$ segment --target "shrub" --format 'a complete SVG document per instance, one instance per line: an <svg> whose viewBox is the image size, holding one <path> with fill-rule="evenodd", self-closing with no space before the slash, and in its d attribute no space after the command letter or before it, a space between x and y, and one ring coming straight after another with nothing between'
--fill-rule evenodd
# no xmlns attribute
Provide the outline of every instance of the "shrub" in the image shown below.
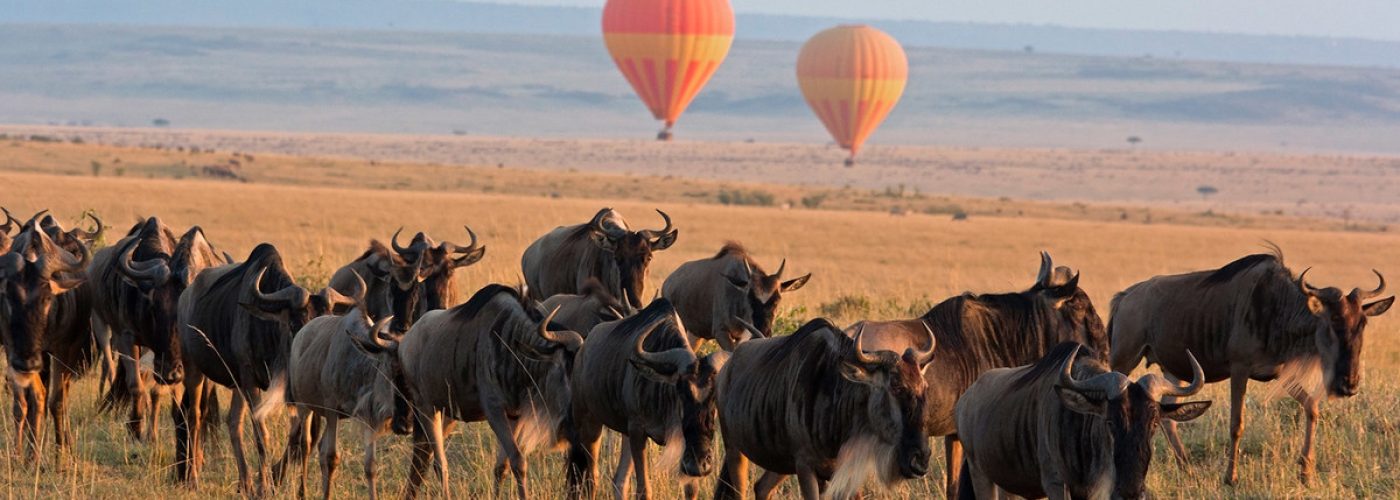
<svg viewBox="0 0 1400 500"><path fill-rule="evenodd" d="M717 198L720 203L726 205L749 206L772 206L776 203L774 195L765 191L758 190L746 191L738 189L722 189L717 193Z"/></svg>

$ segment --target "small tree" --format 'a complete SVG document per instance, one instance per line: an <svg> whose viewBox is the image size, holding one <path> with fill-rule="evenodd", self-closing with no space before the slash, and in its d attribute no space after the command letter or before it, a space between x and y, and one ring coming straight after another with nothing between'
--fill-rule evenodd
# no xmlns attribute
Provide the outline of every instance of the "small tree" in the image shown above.
<svg viewBox="0 0 1400 500"><path fill-rule="evenodd" d="M170 124L170 120L163 118L157 118L152 121L152 124L156 127L168 127Z"/></svg>
<svg viewBox="0 0 1400 500"><path fill-rule="evenodd" d="M1218 189L1216 187L1208 185L1203 185L1196 187L1196 191L1205 199L1210 196L1218 193Z"/></svg>
<svg viewBox="0 0 1400 500"><path fill-rule="evenodd" d="M96 160L92 160L90 163L91 170L94 177L99 177L102 169L102 164Z"/></svg>
<svg viewBox="0 0 1400 500"><path fill-rule="evenodd" d="M1139 136L1133 136L1127 137L1127 141L1130 145L1135 147L1143 141Z"/></svg>

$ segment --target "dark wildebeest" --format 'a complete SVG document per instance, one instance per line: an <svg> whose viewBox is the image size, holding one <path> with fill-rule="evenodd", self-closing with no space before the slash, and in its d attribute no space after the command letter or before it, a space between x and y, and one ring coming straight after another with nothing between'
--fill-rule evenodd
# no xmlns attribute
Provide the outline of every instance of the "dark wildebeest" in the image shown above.
<svg viewBox="0 0 1400 500"><path fill-rule="evenodd" d="M1151 373L1132 381L1123 373L1110 371L1105 363L1092 355L1080 359L1081 343L1063 343L1034 365L986 371L956 403L959 435L967 454L960 487L961 498L997 498L997 488L1025 498L1110 498L1133 499L1146 497L1145 481L1152 455L1152 435L1161 421L1188 421L1203 415L1211 401L1181 403L1163 402L1164 397L1180 398L1194 395L1205 385L1199 364L1189 355L1194 381L1183 387Z"/></svg>
<svg viewBox="0 0 1400 500"><path fill-rule="evenodd" d="M701 357L692 350L686 333L670 302L661 297L629 319L600 324L591 331L576 358L573 375L572 432L568 471L569 495L590 495L596 480L596 460L604 426L622 434L626 440L613 481L619 499L627 495L629 474L635 477L637 498L650 498L645 451L649 440L665 447L662 464L675 464L678 459L688 499L696 494L695 478L707 476L712 469L716 411L714 381L730 354L723 351Z"/></svg>
<svg viewBox="0 0 1400 500"><path fill-rule="evenodd" d="M1071 276L1068 268L1055 268L1048 254L1042 252L1040 269L1034 284L1024 292L997 294L965 294L945 300L917 319L885 322L865 322L867 348L900 351L921 341L931 327L939 347L936 362L926 373L929 411L926 429L930 436L945 436L946 484L948 497L955 497L961 457L961 446L958 440L954 406L959 396L984 372L990 369L1025 365L1037 361L1058 344L1068 341L1083 343L1092 347L1102 356L1108 348L1104 327L1088 296L1078 285L1078 274Z"/></svg>
<svg viewBox="0 0 1400 500"><path fill-rule="evenodd" d="M787 262L783 260L775 274L767 274L739 243L729 242L714 257L683 263L662 284L662 294L675 305L688 333L692 335L694 346L705 339L714 339L724 351L732 351L736 342L748 333L741 321L755 326L765 336L771 335L772 323L783 293L800 289L810 278L810 273L787 281L781 280Z"/></svg>
<svg viewBox="0 0 1400 500"><path fill-rule="evenodd" d="M76 256L55 242L42 230L31 226L22 231L14 240L9 252L0 256L0 337L3 341L8 365L7 380L14 399L15 445L22 457L27 447L31 458L37 459L45 410L49 411L54 427L56 444L61 449L73 440L67 414L67 394L71 380L81 375L92 363L94 348L90 327L91 302L84 267L91 256L83 242L73 241L79 251Z"/></svg>
<svg viewBox="0 0 1400 500"><path fill-rule="evenodd" d="M447 310L429 311L403 337L398 350L418 421L413 425L414 447L406 496L414 496L433 457L437 459L444 496L448 491L448 470L443 439L455 420L466 422L486 420L500 444L493 474L497 496L507 472L513 472L519 497L527 497L526 455L538 446L558 446L563 436L562 427L570 395L569 371L574 354L582 343L582 336L551 322L538 305L513 288L493 283L476 292L467 302Z"/></svg>
<svg viewBox="0 0 1400 500"><path fill-rule="evenodd" d="M375 320L393 315L397 316L390 302L389 288L395 284L396 271L412 268L415 263L405 262L401 256L377 240L371 240L366 251L353 261L334 271L327 285L343 294L350 294L361 282L367 286L365 293L365 311ZM399 278L408 278L401 283L406 288L416 288L418 277L415 269L412 276L401 276L408 274L401 272Z"/></svg>
<svg viewBox="0 0 1400 500"><path fill-rule="evenodd" d="M96 252L88 269L93 291L93 328L104 356L114 356L117 365L108 391L103 397L102 408L113 409L129 403L131 412L126 425L133 438L144 439L153 437L157 428L154 413L158 403L159 387L177 384L183 380L183 364L176 321L179 296L198 273L207 268L225 263L197 225L178 238L156 216L137 222L121 240ZM143 368L147 358L151 367Z"/></svg>
<svg viewBox="0 0 1400 500"><path fill-rule="evenodd" d="M598 279L614 297L622 298L637 308L641 308L648 266L654 252L667 249L676 241L678 230L673 229L670 217L665 213L657 210L666 223L664 229L632 231L619 213L610 208L603 208L588 223L558 227L533 242L522 255L522 269L528 290L538 301L557 294L578 294L590 278Z"/></svg>
<svg viewBox="0 0 1400 500"><path fill-rule="evenodd" d="M719 376L718 389L720 425L726 447L724 466L716 486L715 499L744 498L747 488L749 459L766 470L754 490L758 499L767 499L785 475L797 474L803 499L814 500L826 491L830 498L843 499L858 495L865 482L873 475L884 485L925 475L931 454L925 429L926 410L924 374L941 346L926 329L918 347L907 347L901 352L865 349L863 342L869 333L858 326L853 339L822 318L807 323L790 336L750 340L737 346L728 367Z"/></svg>
<svg viewBox="0 0 1400 500"><path fill-rule="evenodd" d="M600 323L623 319L635 313L631 305L620 301L612 295L597 280L588 280L580 294L556 294L543 301L541 306L546 310L559 309L554 321L571 330L585 335Z"/></svg>
<svg viewBox="0 0 1400 500"><path fill-rule="evenodd" d="M269 413L285 403L286 373L293 331L298 331L312 318L331 313L336 306L354 306L364 297L348 298L329 287L314 295L296 284L275 247L265 243L257 246L244 263L227 265L206 270L197 276L178 301L178 322L185 374L183 396L178 409L172 413L176 429L176 478L197 484L202 455L200 446L203 428L202 397L212 392L211 383L232 389L232 399L226 421L234 457L239 472L240 490L247 494L254 493L242 447L242 421L249 407L253 408L252 421L260 463L257 494L265 491L269 469L266 431L263 423Z"/></svg>
<svg viewBox="0 0 1400 500"><path fill-rule="evenodd" d="M456 303L456 290L453 278L456 269L472 265L480 261L484 256L487 247L478 245L478 237L470 227L464 226L470 237L470 245L463 247L447 241L436 243L422 232L415 234L408 247L400 246L397 239L399 231L390 239L394 249L406 262L416 263L420 268L421 291L416 311L407 324L411 326L411 321L421 317L426 311L445 309Z"/></svg>
<svg viewBox="0 0 1400 500"><path fill-rule="evenodd" d="M376 498L375 447L379 437L389 431L391 421L396 418L408 419L408 405L397 349L399 337L387 331L390 317L374 320L361 303L342 316L327 315L311 320L293 339L289 361L287 401L297 407L293 427L301 431L289 434L288 455L299 461L302 471L297 497L305 497L307 457L313 440L312 422L321 419L325 420L326 435L320 437L320 457L323 498L330 498L332 476L337 465L336 434L339 420L345 418L358 420L365 425L365 458L364 469L370 498ZM352 295L362 295L366 285L362 281L346 290Z"/></svg>
<svg viewBox="0 0 1400 500"><path fill-rule="evenodd" d="M10 233L21 226L21 222L14 218L6 208L0 206L0 211L3 211L4 217L4 222L0 224L0 254L7 253L11 246L13 237Z"/></svg>
<svg viewBox="0 0 1400 500"><path fill-rule="evenodd" d="M1234 484L1244 415L1246 386L1249 380L1267 381L1283 377L1285 387L1302 405L1306 419L1300 478L1306 484L1314 472L1314 441L1320 401L1326 397L1347 397L1356 394L1361 381L1361 353L1367 318L1387 312L1395 297L1364 303L1384 293L1385 281L1378 271L1379 287L1372 291L1354 289L1347 295L1337 288L1315 288L1284 266L1281 254L1275 246L1274 253L1249 255L1216 270L1156 277L1134 285L1114 297L1109 329L1112 340L1111 364L1116 371L1129 372L1145 357L1149 364L1159 364L1165 374L1179 378L1191 372L1184 353L1188 350L1200 357L1208 383L1231 379L1230 457L1223 481ZM1179 461L1187 459L1173 423L1167 420L1162 428Z"/></svg>

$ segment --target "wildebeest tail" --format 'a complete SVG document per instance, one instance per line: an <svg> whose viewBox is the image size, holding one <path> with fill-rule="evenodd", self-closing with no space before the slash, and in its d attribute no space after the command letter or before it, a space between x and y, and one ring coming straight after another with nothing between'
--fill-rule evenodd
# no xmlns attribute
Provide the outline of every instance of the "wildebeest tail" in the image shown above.
<svg viewBox="0 0 1400 500"><path fill-rule="evenodd" d="M125 381L127 377L127 364L123 363L118 363L112 383L108 384L108 389L101 397L98 406L99 412L107 413L117 408L125 408L135 400L134 394L130 389Z"/></svg>
<svg viewBox="0 0 1400 500"><path fill-rule="evenodd" d="M976 500L977 496L974 490L973 482L971 476L971 464L965 459L964 459L956 486L959 500Z"/></svg>

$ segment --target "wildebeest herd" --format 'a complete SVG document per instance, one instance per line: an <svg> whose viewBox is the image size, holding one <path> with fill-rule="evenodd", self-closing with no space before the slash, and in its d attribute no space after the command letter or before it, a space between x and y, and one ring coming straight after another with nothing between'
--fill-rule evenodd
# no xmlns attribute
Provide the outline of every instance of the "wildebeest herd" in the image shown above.
<svg viewBox="0 0 1400 500"><path fill-rule="evenodd" d="M327 287L312 292L297 283L276 246L261 243L242 261L216 249L197 225L178 236L155 216L138 221L120 239L94 252L104 228L67 230L43 211L23 223L6 212L0 231L0 320L19 453L37 456L47 411L58 447L73 445L66 410L70 382L99 364L104 409L128 411L127 428L136 440L154 440L160 399L170 396L176 440L175 480L198 485L204 441L222 411L243 493L257 496L292 475L300 475L299 495L304 495L308 458L317 447L323 495L331 496L339 420L362 421L367 443L364 470L371 495L375 493L375 442L389 433L413 436L406 497L413 497L426 478L448 489L449 463L443 443L455 422L486 421L496 439L495 492L529 496L527 456L536 449L565 450L563 495L649 498L647 446L661 445L661 467L678 471L686 497L744 498L749 491L749 462L764 469L752 491L767 499L786 476L795 474L803 498L844 498L928 473L931 436L944 436L948 496L985 499L1003 492L1026 497L1138 498L1144 496L1154 430L1160 425L1179 463L1188 461L1175 424L1202 416L1211 401L1187 401L1207 384L1230 379L1231 411L1227 483L1235 482L1247 382L1280 379L1307 416L1299 476L1306 483L1314 472L1315 429L1321 400L1356 395L1361 380L1360 357L1367 320L1390 309L1383 275L1375 290L1317 288L1284 266L1281 251L1246 256L1217 269L1148 279L1115 295L1107 327L1072 271L1042 253L1038 277L1022 292L951 296L914 320L858 322L846 328L816 317L785 336L772 331L781 296L800 289L812 276L788 277L785 259L771 275L737 242L675 269L648 303L646 275L653 254L674 245L679 233L666 213L662 230L633 230L617 211L605 208L585 223L559 227L536 240L522 255L523 285L487 284L459 305L453 296L453 270L481 261L486 249L469 227L466 247L416 234L408 243L371 241L365 253L334 273ZM619 456L609 489L596 484L604 429L622 436ZM278 458L264 423L278 414L291 417L287 441ZM258 464L250 469L241 438L245 416L252 424ZM1162 372L1128 376L1144 359Z"/></svg>

